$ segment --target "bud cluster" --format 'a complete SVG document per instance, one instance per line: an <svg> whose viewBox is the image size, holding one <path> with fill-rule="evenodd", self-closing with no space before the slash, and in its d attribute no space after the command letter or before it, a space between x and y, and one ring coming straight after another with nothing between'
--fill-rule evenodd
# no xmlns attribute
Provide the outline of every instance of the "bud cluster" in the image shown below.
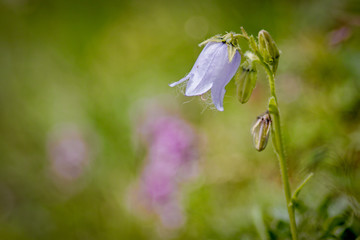
<svg viewBox="0 0 360 240"><path fill-rule="evenodd" d="M238 100L242 103L247 103L255 87L257 79L257 72L256 63L259 63L270 70L274 75L276 73L280 55L280 51L269 33L262 29L258 34L258 41L256 41L255 37L251 35L249 36L242 27L242 34L235 35L246 39L249 43L249 47L250 51L248 51L244 54L245 60L240 66L235 75L236 93ZM271 126L272 122L270 113L267 111L258 117L251 130L253 138L253 144L258 151L264 150L267 144L271 130ZM269 105L269 111L274 112L272 105Z"/></svg>
<svg viewBox="0 0 360 240"><path fill-rule="evenodd" d="M235 36L240 36L248 40L249 44L250 51L247 51L243 56L247 58L240 66L235 76L235 82L237 87L236 92L238 99L241 103L246 103L249 99L256 84L257 72L255 64L256 62L265 64L272 68L272 70L275 74L278 65L280 54L280 50L278 49L276 44L268 32L262 29L258 34L258 43L252 35L249 36L242 27L242 34L231 35L232 39L236 39Z"/></svg>

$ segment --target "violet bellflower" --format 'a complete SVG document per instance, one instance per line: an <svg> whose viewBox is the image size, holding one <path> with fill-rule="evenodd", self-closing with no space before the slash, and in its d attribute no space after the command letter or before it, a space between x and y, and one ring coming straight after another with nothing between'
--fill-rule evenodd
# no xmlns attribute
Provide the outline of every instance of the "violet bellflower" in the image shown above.
<svg viewBox="0 0 360 240"><path fill-rule="evenodd" d="M180 80L169 85L171 87L173 87L187 80L188 80L185 95L190 96L202 95L211 89L211 94L212 100L217 110L222 111L224 110L223 105L223 99L226 91L224 87L228 84L235 74L241 62L241 56L238 50L239 50L233 42L231 33L221 37L217 36L205 41L206 45L200 54L189 74Z"/></svg>

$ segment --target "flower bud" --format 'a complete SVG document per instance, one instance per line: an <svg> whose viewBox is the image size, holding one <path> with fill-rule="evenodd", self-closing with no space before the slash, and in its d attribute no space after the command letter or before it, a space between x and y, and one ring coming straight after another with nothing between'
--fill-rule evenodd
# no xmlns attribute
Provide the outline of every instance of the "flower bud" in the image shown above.
<svg viewBox="0 0 360 240"><path fill-rule="evenodd" d="M249 99L251 95L256 84L257 76L257 71L254 62L247 60L240 67L237 72L235 76L236 92L238 99L241 103L246 103Z"/></svg>
<svg viewBox="0 0 360 240"><path fill-rule="evenodd" d="M267 111L262 115L258 116L256 121L251 130L251 132L253 136L253 143L255 147L258 151L260 151L264 150L267 144L270 133L271 125L272 121L269 112Z"/></svg>
<svg viewBox="0 0 360 240"><path fill-rule="evenodd" d="M264 61L272 66L274 72L276 71L280 55L280 52L276 44L269 33L265 30L261 30L258 35L259 46L259 50L264 59Z"/></svg>

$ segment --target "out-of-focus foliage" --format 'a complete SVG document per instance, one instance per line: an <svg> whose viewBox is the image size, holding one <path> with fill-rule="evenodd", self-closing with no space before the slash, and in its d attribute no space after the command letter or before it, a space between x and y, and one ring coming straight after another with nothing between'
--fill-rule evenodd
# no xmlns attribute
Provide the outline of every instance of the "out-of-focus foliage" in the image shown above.
<svg viewBox="0 0 360 240"><path fill-rule="evenodd" d="M259 30L266 29L274 39L281 52L278 69L277 88L287 151L289 171L293 188L310 172L315 172L314 176L301 192L297 204L297 214L300 239L355 239L360 230L360 164L360 4L357 0L282 1L189 1L148 1L142 0L122 1L0 0L0 239L225 239L289 239L288 221L277 161L270 146L260 153L253 148L250 128L258 115L265 112L269 94L266 76L259 70L257 85L249 101L243 106L237 100L234 80L227 87L223 112L211 110L205 98L186 98L175 89L169 88L168 84L182 78L190 69L201 49L196 45L210 36L228 31L240 31L240 25L256 36ZM198 177L181 185L181 200L187 222L179 231L160 231L153 218L140 218L129 209L127 199L129 185L140 176L147 152L137 147L135 113L134 108L142 101L156 98L195 126L203 136Z"/></svg>

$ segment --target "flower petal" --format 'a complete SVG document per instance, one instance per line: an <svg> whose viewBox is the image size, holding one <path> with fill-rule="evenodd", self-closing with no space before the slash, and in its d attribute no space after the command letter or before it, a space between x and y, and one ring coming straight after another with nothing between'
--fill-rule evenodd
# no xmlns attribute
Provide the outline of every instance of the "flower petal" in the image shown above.
<svg viewBox="0 0 360 240"><path fill-rule="evenodd" d="M169 84L170 87L173 87L189 79L189 77L190 79L192 75L190 72L188 75L176 82Z"/></svg>
<svg viewBox="0 0 360 240"><path fill-rule="evenodd" d="M226 48L226 44L220 43L210 42L212 43L208 43L198 58L191 72L194 75L190 79L187 86L185 94L187 96L191 96L200 95L208 91L212 86L214 80L211 76L214 69L218 63L219 54L223 54L223 49Z"/></svg>
<svg viewBox="0 0 360 240"><path fill-rule="evenodd" d="M213 43L211 42L206 45L200 54L193 67L188 75L176 82L169 84L170 87L173 87L189 79L192 79L195 71L199 73L198 74L199 76L203 68L206 68L206 64L207 64L205 57L205 55L209 53L208 49ZM202 66L200 67L195 67L197 66ZM198 76L196 77L198 78Z"/></svg>
<svg viewBox="0 0 360 240"><path fill-rule="evenodd" d="M219 111L223 111L223 100L225 93L226 92L225 87L229 82L235 74L239 66L241 61L241 57L238 51L236 51L235 55L231 62L228 62L228 55L226 50L226 54L222 54L220 59L218 59L219 64L218 69L219 70L213 71L214 78L217 78L213 81L213 85L211 91L212 99L215 106ZM216 72L216 77L215 75Z"/></svg>

